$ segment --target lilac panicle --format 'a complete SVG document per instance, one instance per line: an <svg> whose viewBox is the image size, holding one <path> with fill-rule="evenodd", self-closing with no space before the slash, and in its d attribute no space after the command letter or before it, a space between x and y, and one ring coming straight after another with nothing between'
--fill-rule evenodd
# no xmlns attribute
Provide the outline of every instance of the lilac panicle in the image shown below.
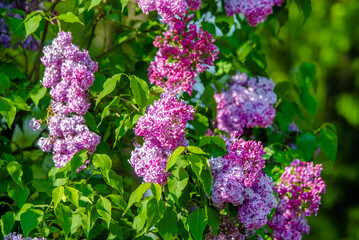
<svg viewBox="0 0 359 240"><path fill-rule="evenodd" d="M322 169L322 165L318 164L314 166L313 162L302 162L296 158L285 170L282 175L279 182L275 185L275 190L279 198L278 202L278 206L269 225L273 230L274 239L280 240L289 239L293 239L298 240L302 238L302 234L308 234L310 229L310 228L305 217L312 215L313 213L316 215L319 209L319 205L321 204L321 198L320 194L324 194L326 186L323 180L320 176Z"/></svg>
<svg viewBox="0 0 359 240"><path fill-rule="evenodd" d="M167 148L173 150L180 146L185 137L185 128L186 124L189 120L193 120L194 109L191 105L187 105L182 99L179 103L176 97L168 93L162 93L160 100L154 102L154 104L148 107L145 116L139 118L136 128L134 129L134 133L138 136L142 136L145 141L151 142L151 145L158 146L162 148Z"/></svg>
<svg viewBox="0 0 359 240"><path fill-rule="evenodd" d="M244 128L252 128L256 126L263 127L268 127L273 122L276 112L273 106L277 100L276 94L273 91L275 85L272 80L263 77L253 78L255 77L250 77L245 73L238 73L232 77L232 81L228 91L224 90L219 94L215 94L215 99L217 103L217 129L226 131L231 135L243 134Z"/></svg>
<svg viewBox="0 0 359 240"><path fill-rule="evenodd" d="M231 16L234 14L240 13L244 15L248 23L252 26L256 26L260 23L265 21L267 15L273 14L273 7L276 5L281 6L281 4L285 0L239 0L241 1L235 0L225 0L225 8L227 15Z"/></svg>
<svg viewBox="0 0 359 240"><path fill-rule="evenodd" d="M149 12L155 11L157 10L159 15L162 17L162 21L166 22L166 23L173 20L178 16L178 17L182 17L187 13L188 9L192 11L194 11L200 9L202 3L201 0L137 0L137 3L144 13L149 14Z"/></svg>
<svg viewBox="0 0 359 240"><path fill-rule="evenodd" d="M218 53L217 47L213 44L214 42L213 36L206 31L201 30L195 25L188 23L193 18L186 16L180 19L174 19L169 25L169 30L163 33L163 36L157 36L154 42L155 47L159 48L154 60L148 68L148 74L150 82L162 87L171 92L176 93L182 91L187 92L191 95L195 81L195 77L197 77L199 73L204 71L213 65Z"/></svg>
<svg viewBox="0 0 359 240"><path fill-rule="evenodd" d="M191 105L189 106L182 100L179 102L176 97L167 92L161 94L161 98L148 108L145 115L138 120L136 128L134 130L135 136L142 136L144 141L142 146L137 144L131 154L130 164L134 167L136 174L146 182L150 182L157 183L161 185L166 185L169 174L164 172L165 171L168 158L177 147L182 146L188 146L188 142L185 138L185 128L186 124L189 120L193 120L194 109Z"/></svg>
<svg viewBox="0 0 359 240"><path fill-rule="evenodd" d="M52 98L50 108L50 115L46 120L49 131L49 136L40 138L38 144L41 150L47 152L51 152L54 154L53 158L56 168L64 167L68 161L70 161L73 155L81 150L86 149L91 153L94 152L101 139L98 135L90 131L86 125L84 117L90 106L88 99L88 89L93 84L94 78L94 74L97 70L97 63L93 62L86 50L80 50L79 47L71 43L72 38L71 33L61 31L51 44L43 49L44 55L41 60L46 67L42 84L45 88L51 88L50 93ZM39 129L39 120L32 120L29 125L34 129Z"/></svg>
<svg viewBox="0 0 359 240"><path fill-rule="evenodd" d="M213 177L213 181L211 193L211 198L215 207L221 209L225 208L227 203L231 204L238 207L238 221L242 224L247 235L250 235L252 231L263 227L268 221L267 216L276 205L276 199L273 193L274 182L263 172L265 161L263 158L264 152L260 142L248 141L241 139L234 138L230 139L223 137L226 143L227 155L222 157L211 158L209 161Z"/></svg>

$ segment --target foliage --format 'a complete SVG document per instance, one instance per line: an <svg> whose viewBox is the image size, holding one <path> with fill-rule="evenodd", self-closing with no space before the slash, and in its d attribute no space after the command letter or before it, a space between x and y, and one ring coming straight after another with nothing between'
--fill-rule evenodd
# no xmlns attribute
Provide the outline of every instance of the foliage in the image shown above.
<svg viewBox="0 0 359 240"><path fill-rule="evenodd" d="M240 15L228 16L214 0L204 1L202 7L194 13L194 19L203 29L213 35L219 52L213 68L199 74L198 83L191 94L177 95L195 109L194 121L190 121L185 131L188 145L176 148L168 159L165 171L170 173L167 184L162 186L155 183L141 183L128 162L134 143L144 143L142 137L136 137L133 130L139 118L145 114L149 106L159 99L164 89L148 83L147 68L156 55L156 49L153 45L154 39L167 29L166 24L160 22L155 12L145 16L133 1L103 1L99 0L83 1L61 1L43 2L44 7L30 13L22 9L11 10L1 9L1 16L9 28L11 48L2 48L0 55L0 150L0 189L1 237L13 232L21 232L25 236L43 236L49 239L132 239L160 238L167 239L201 239L211 231L217 235L221 215L236 216L236 208L230 204L221 210L216 209L210 198L213 178L209 162L210 157L225 156L228 151L221 135L229 135L216 127L217 104L213 95L227 90L230 77L241 71L253 76L268 77L267 66L272 60L263 47L264 35L272 40L282 41L278 33L287 20L289 4L296 4L302 15L300 25L306 21L312 9L310 1L288 1L274 8L274 14L267 17L268 21L253 27ZM44 70L40 60L44 46L49 45L61 30L73 32L73 43L89 50L92 59L99 63L94 83L89 90L90 109L84 117L88 128L102 138L94 154L82 150L75 154L65 167L56 169L52 161L52 154L41 152L36 141L49 133L43 126L40 131L34 131L28 126L32 118L43 119L47 117L50 100L49 92L40 83ZM276 182L284 170L294 159L310 162L319 148L332 164L336 157L338 144L336 128L333 124L325 123L320 125L313 123L318 111L316 67L312 63L303 62L294 67L295 71L292 77L279 82L274 78L277 101L275 105L276 117L270 127L246 129L241 137L247 140L261 141L264 147L266 164L264 172ZM29 36L38 41L38 51L27 50L23 43ZM267 228L256 230L254 235L271 236L271 230ZM77 171L86 161L90 162L83 171ZM301 129L295 131L290 128L294 122ZM11 12L21 15L21 20L11 16ZM209 11L215 18L209 21L206 16ZM204 135L209 130L214 132L214 136Z"/></svg>

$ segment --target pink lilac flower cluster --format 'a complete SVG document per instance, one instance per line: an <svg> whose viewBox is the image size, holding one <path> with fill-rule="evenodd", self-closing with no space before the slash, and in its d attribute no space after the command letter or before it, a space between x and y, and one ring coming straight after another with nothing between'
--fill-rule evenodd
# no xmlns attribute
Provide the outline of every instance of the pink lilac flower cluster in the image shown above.
<svg viewBox="0 0 359 240"><path fill-rule="evenodd" d="M232 81L228 91L223 90L220 94L215 94L215 99L217 103L217 129L227 131L231 136L243 134L245 128L252 128L256 126L263 127L268 127L273 122L276 112L273 106L277 100L276 94L273 91L275 85L273 81L264 77L257 77L259 78L250 77L245 73L238 73L232 77Z"/></svg>
<svg viewBox="0 0 359 240"><path fill-rule="evenodd" d="M270 223L268 224L273 230L274 239L280 240L289 239L298 240L302 238L301 234L308 234L310 229L310 228L305 217L309 216L313 213L316 215L319 209L319 205L321 204L321 196L325 191L326 186L323 180L320 176L322 169L322 165L318 164L314 166L313 162L303 162L297 159L295 159L285 170L281 177L279 182L275 185L275 190L279 198L278 202L278 206Z"/></svg>
<svg viewBox="0 0 359 240"><path fill-rule="evenodd" d="M17 234L16 232L12 233L11 233L5 236L4 235L4 240L46 240L46 238L42 237L29 238L31 237L22 238L22 235L21 234Z"/></svg>
<svg viewBox="0 0 359 240"><path fill-rule="evenodd" d="M162 21L166 22L167 23L175 19L177 17L175 16L183 17L187 12L189 7L190 12L191 11L199 10L202 4L201 0L137 0L137 3L144 13L149 14L149 12L157 10L159 15L162 17Z"/></svg>
<svg viewBox="0 0 359 240"><path fill-rule="evenodd" d="M244 15L248 23L252 26L256 26L260 23L265 21L267 15L273 14L273 7L276 5L281 6L281 4L285 0L240 0L242 1L234 0L225 0L225 8L227 15L231 16L234 14L240 13Z"/></svg>
<svg viewBox="0 0 359 240"><path fill-rule="evenodd" d="M40 138L38 144L42 151L55 153L53 159L57 168L65 166L67 162L71 160L72 156L79 151L84 149L88 149L90 153L94 152L101 139L98 135L90 131L86 125L84 117L90 106L88 99L88 88L93 84L94 78L94 72L97 71L97 63L93 62L86 50L81 51L77 46L71 43L72 37L70 32L60 32L51 45L44 48L44 56L41 60L46 67L42 85L47 88L51 88L50 93L52 98L50 108L50 115L47 120L49 135L47 138ZM41 120L32 120L29 125L35 130L39 130L41 126Z"/></svg>
<svg viewBox="0 0 359 240"><path fill-rule="evenodd" d="M274 181L262 172L266 161L263 159L264 151L260 142L248 141L241 139L233 138L229 139L224 137L227 149L227 155L223 157L212 157L209 161L213 178L211 197L213 203L217 208L221 209L225 208L228 202L238 207L238 219L244 227L247 234L256 229L263 227L268 221L267 216L276 205L276 199L273 193Z"/></svg>
<svg viewBox="0 0 359 240"><path fill-rule="evenodd" d="M134 168L136 173L139 177L143 177L145 182L150 182L157 183L161 185L166 185L169 174L164 172L165 171L168 158L177 147L182 146L188 146L188 142L185 138L185 128L186 124L189 120L193 120L194 112L194 108L190 105L188 106L182 99L179 103L178 98L167 92L161 94L161 98L148 108L145 115L138 120L136 128L134 130L135 136L142 136L144 141L142 146L137 144L131 155L130 163Z"/></svg>
<svg viewBox="0 0 359 240"><path fill-rule="evenodd" d="M189 23L193 16L188 17L187 15L180 19L174 19L169 25L169 30L163 33L163 36L157 36L153 45L159 49L154 59L148 69L148 74L150 82L164 88L168 91L176 93L182 91L187 92L191 95L195 81L195 77L197 77L199 73L204 71L214 64L215 59L217 59L218 50L214 44L213 36L206 31L201 30L195 25Z"/></svg>

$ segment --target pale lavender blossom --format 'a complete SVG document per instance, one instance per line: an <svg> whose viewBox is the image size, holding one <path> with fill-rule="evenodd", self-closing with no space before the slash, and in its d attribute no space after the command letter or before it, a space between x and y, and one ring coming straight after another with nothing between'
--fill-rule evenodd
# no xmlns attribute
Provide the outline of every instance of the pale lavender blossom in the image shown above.
<svg viewBox="0 0 359 240"><path fill-rule="evenodd" d="M272 123L275 116L276 116L276 112L273 106L277 100L276 94L273 91L275 85L272 80L263 77L253 78L255 77L250 77L245 73L238 73L232 77L232 82L229 87L228 91L224 90L219 94L215 94L215 99L217 103L217 128L228 132L232 136L243 134L245 128L252 128L256 126L261 127L267 127Z"/></svg>
<svg viewBox="0 0 359 240"><path fill-rule="evenodd" d="M85 149L90 153L94 152L101 139L98 135L90 131L86 125L84 116L90 107L88 99L88 90L94 81L94 74L97 70L97 63L93 62L86 50L80 50L79 47L71 43L72 37L70 32L60 32L50 45L44 48L44 56L40 59L46 67L42 84L45 88L51 88L50 93L52 98L50 106L50 113L48 118L46 119L49 131L49 136L40 138L38 144L42 151L54 153L53 160L57 168L64 167L68 161L70 161L74 154ZM33 120L31 124L35 125L37 120ZM83 165L80 169L84 168Z"/></svg>

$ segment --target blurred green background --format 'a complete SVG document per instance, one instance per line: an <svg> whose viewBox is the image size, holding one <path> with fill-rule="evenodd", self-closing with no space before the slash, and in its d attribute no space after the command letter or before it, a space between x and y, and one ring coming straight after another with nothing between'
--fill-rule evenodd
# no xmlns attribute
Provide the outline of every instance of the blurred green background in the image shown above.
<svg viewBox="0 0 359 240"><path fill-rule="evenodd" d="M311 232L309 236L303 234L303 239L359 239L359 202L357 197L359 189L359 70L359 0L313 0L312 5L312 13L303 25L304 17L293 2L288 2L286 7L289 12L289 19L279 31L279 40L269 36L272 28L264 27L259 28L264 50L267 56L268 66L267 71L269 75L276 83L286 80L291 79L296 66L303 62L315 63L318 81L317 93L318 103L318 110L316 119L314 124L317 128L321 122L331 122L337 127L339 144L337 157L334 165L327 161L323 161L323 177L327 184L326 194L322 197L322 203L318 215L310 217ZM276 29L278 22L275 18L266 23ZM316 163L321 162L322 157L320 153L315 159Z"/></svg>

